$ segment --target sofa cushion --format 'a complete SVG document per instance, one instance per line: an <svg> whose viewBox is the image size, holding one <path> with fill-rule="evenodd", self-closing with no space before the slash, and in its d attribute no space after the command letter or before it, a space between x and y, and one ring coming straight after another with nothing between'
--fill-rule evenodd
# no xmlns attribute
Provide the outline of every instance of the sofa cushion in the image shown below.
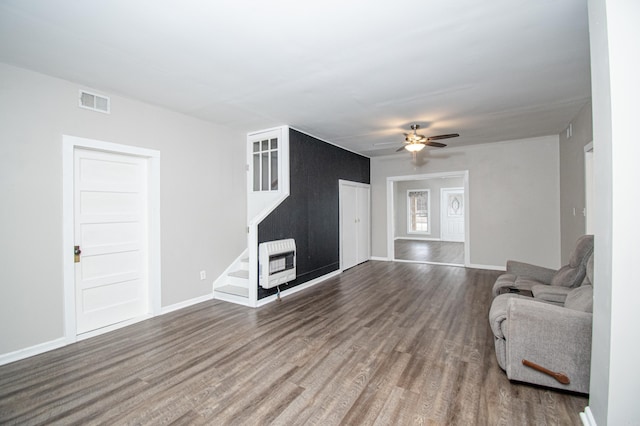
<svg viewBox="0 0 640 426"><path fill-rule="evenodd" d="M577 288L570 291L566 298L565 302L564 307L575 310L589 313L593 313L593 287L590 285L583 285Z"/></svg>

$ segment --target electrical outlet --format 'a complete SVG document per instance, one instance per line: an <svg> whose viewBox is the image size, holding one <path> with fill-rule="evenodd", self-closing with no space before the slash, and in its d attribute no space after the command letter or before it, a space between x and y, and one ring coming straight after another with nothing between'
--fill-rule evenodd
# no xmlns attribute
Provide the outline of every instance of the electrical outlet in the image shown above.
<svg viewBox="0 0 640 426"><path fill-rule="evenodd" d="M206 271L202 270L201 272L200 270L200 278L201 280L205 280L206 278Z"/></svg>

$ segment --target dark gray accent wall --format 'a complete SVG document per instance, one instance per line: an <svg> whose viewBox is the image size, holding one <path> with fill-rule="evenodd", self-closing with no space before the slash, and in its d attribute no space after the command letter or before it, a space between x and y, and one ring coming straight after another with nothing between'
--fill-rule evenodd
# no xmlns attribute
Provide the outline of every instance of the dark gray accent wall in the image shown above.
<svg viewBox="0 0 640 426"><path fill-rule="evenodd" d="M285 285L281 285L279 289L284 290L309 281L339 269L339 180L341 179L370 184L370 159L324 142L313 137L291 129L289 138L290 152L290 196L258 225L258 243L288 238L295 238L297 253L297 279ZM274 289L265 290L258 285L258 300L278 291Z"/></svg>

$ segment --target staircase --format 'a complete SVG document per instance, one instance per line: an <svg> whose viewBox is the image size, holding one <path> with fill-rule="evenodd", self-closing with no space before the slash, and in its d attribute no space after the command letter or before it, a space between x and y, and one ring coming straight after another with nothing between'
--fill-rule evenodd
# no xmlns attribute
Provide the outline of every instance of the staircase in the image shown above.
<svg viewBox="0 0 640 426"><path fill-rule="evenodd" d="M245 305L249 305L249 260L248 253L245 251L227 270L219 279L214 282L214 298L217 299Z"/></svg>

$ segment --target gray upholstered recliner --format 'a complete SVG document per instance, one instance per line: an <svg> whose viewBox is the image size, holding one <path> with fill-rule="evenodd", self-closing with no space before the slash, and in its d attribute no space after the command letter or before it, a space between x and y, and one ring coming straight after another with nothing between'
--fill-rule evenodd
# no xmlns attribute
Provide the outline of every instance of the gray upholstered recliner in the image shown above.
<svg viewBox="0 0 640 426"><path fill-rule="evenodd" d="M570 290L582 284L586 276L587 262L593 252L594 244L593 235L584 235L578 239L570 258L569 264L555 270L512 260L507 261L507 272L499 276L494 285L492 290L494 297L500 294L501 288L508 287L532 291L535 298L540 298L558 304L562 304Z"/></svg>
<svg viewBox="0 0 640 426"><path fill-rule="evenodd" d="M560 306L542 300L515 294L502 294L494 298L490 310L489 319L495 342L495 347L498 363L510 379L555 388L584 393L588 393L590 372L593 294L593 262L589 261L588 278L583 285L570 291L567 295L564 304ZM547 374L523 364L524 359L548 370ZM550 373L564 374L569 378L569 384L563 384Z"/></svg>

